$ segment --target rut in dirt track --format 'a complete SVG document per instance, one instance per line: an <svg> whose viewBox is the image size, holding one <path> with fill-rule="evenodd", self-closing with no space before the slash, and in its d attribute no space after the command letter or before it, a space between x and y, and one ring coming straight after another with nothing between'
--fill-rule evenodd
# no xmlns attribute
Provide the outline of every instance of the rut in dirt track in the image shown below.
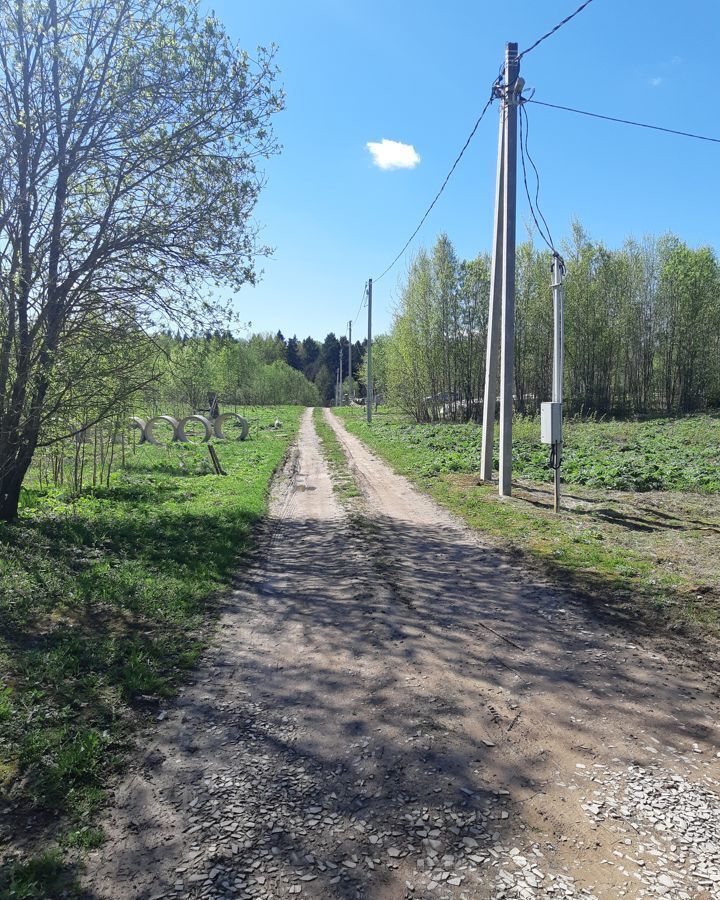
<svg viewBox="0 0 720 900"><path fill-rule="evenodd" d="M349 511L338 505L309 413L303 419L297 453L275 485L266 550L227 605L213 650L157 731L135 772L120 786L106 826L108 845L91 858L86 883L88 896L110 898L307 896L332 898L625 896L716 897L720 879L720 856L705 812L717 801L716 689L681 661L594 623L581 606L503 557L380 462L330 414L325 415L341 441L364 497ZM706 839L683 844L675 831L693 835L700 826Z"/></svg>

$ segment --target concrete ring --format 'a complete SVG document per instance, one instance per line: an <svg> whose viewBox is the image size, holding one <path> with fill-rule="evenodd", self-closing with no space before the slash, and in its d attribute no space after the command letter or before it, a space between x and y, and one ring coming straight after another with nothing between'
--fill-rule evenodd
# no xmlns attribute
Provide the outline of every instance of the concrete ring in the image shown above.
<svg viewBox="0 0 720 900"><path fill-rule="evenodd" d="M223 424L232 420L241 425L241 431L239 436L239 440L243 441L247 439L249 432L249 424L246 419L236 413L230 412L225 412L215 419L214 426L215 436L219 439L223 439L226 437L223 431Z"/></svg>
<svg viewBox="0 0 720 900"><path fill-rule="evenodd" d="M167 415L161 415L151 418L147 423L145 429L145 437L148 442L155 445L162 443L156 436L154 432L154 426L162 422L169 424L173 429L173 434L172 441L178 440L178 436L177 432L179 423L175 418Z"/></svg>
<svg viewBox="0 0 720 900"><path fill-rule="evenodd" d="M204 430L204 434L199 442L201 443L209 441L212 435L213 428L211 423L205 416L195 414L184 417L179 423L176 430L176 439L182 442L197 443L189 438L185 431L185 425L190 422L198 422L203 425Z"/></svg>
<svg viewBox="0 0 720 900"><path fill-rule="evenodd" d="M131 428L137 428L140 432L140 437L139 444L146 442L146 429L147 425L146 421L136 416L130 416L129 423Z"/></svg>

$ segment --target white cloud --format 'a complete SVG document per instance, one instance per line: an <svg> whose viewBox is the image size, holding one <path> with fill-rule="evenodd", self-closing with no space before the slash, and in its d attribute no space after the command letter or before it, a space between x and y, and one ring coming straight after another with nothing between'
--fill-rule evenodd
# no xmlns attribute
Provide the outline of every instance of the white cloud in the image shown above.
<svg viewBox="0 0 720 900"><path fill-rule="evenodd" d="M653 77L649 79L649 82L652 87L658 87L662 84L664 80L663 78L658 76L659 77Z"/></svg>
<svg viewBox="0 0 720 900"><path fill-rule="evenodd" d="M366 146L372 155L374 164L381 169L387 170L394 169L411 169L418 165L421 159L413 145L386 139L379 142L367 142Z"/></svg>

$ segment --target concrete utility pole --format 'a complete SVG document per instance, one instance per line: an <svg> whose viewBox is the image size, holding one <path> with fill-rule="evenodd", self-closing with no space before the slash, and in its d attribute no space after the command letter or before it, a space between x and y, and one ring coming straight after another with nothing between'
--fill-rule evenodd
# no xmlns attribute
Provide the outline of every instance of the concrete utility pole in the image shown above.
<svg viewBox="0 0 720 900"><path fill-rule="evenodd" d="M343 354L342 345L339 341L339 373L338 378L339 400L339 405L343 405L344 396L343 395Z"/></svg>
<svg viewBox="0 0 720 900"><path fill-rule="evenodd" d="M563 438L562 433L562 410L564 352L564 262L556 251L552 261L552 280L554 332L553 352L552 401L541 403L541 443L552 445L549 466L554 469L554 510L557 514L560 509L560 470L562 459Z"/></svg>
<svg viewBox="0 0 720 900"><path fill-rule="evenodd" d="M348 321L349 338L348 355L348 362L349 384L348 397L349 405L352 405L353 397L352 361L352 321Z"/></svg>
<svg viewBox="0 0 720 900"><path fill-rule="evenodd" d="M516 177L517 155L517 117L518 95L516 90L519 73L518 43L507 43L506 49L504 99L505 119L503 157L504 179L502 294L500 401L500 457L499 490L500 496L510 496L512 492L512 433L514 366L515 261L516 239Z"/></svg>
<svg viewBox="0 0 720 900"><path fill-rule="evenodd" d="M492 481L495 415L497 394L498 356L500 332L502 277L502 253L504 182L504 150L505 106L503 102L500 107L497 168L495 200L494 230L487 338L485 384L483 406L482 442L481 457L481 478L486 481Z"/></svg>
<svg viewBox="0 0 720 900"><path fill-rule="evenodd" d="M367 349L367 394L366 403L367 421L369 425L372 420L373 390L372 371L372 279L369 279L367 291L368 305L368 326Z"/></svg>
<svg viewBox="0 0 720 900"><path fill-rule="evenodd" d="M552 281L554 324L553 380L552 389L552 402L559 405L560 428L554 446L554 472L555 490L554 505L555 513L559 512L560 506L560 467L562 459L562 412L563 390L564 354L564 266L559 256L555 254L552 265Z"/></svg>

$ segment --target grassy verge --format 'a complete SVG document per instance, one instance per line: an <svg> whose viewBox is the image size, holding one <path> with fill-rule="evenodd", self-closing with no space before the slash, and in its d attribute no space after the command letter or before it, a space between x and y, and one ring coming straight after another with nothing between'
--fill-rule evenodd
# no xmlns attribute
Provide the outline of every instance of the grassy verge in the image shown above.
<svg viewBox="0 0 720 900"><path fill-rule="evenodd" d="M347 464L347 459L333 430L325 421L322 408L315 408L314 413L314 425L319 437L323 453L331 469L333 476L333 488L341 500L347 500L359 496L360 492Z"/></svg>
<svg viewBox="0 0 720 900"><path fill-rule="evenodd" d="M636 492L665 491L697 492L711 494L720 492L720 416L699 415L676 419L657 419L642 421L569 420L564 425L563 478L566 482L584 487ZM386 440L395 445L396 453L404 453L418 474L430 476L455 473L474 474L480 469L481 428L473 424L415 425L398 413L383 412L373 418L373 433L380 442ZM540 444L540 427L538 418L515 416L513 428L513 469L516 476L538 483L551 483L552 474L547 465L548 448ZM365 414L356 408L341 408L339 412L348 422L363 423ZM499 462L495 445L495 469Z"/></svg>
<svg viewBox="0 0 720 900"><path fill-rule="evenodd" d="M500 501L496 486L478 483L480 432L473 426L414 426L396 415L379 416L370 427L355 409L337 410L348 428L400 472L491 539L520 552L564 583L621 608L629 619L672 624L697 623L708 633L720 634L720 496L712 491L720 470L711 463L717 458L719 422L710 416L642 423L607 422L571 423L567 435L570 454L574 454L575 464L564 467L564 511L559 517L553 513L549 471L539 470L535 456L546 458L546 450L540 446L538 422L519 419L514 460L516 477L513 498ZM675 471L676 449L680 445L689 469L681 476ZM646 476L652 466L661 489L648 490ZM623 486L636 479L641 471L644 489L622 490ZM677 484L695 486L672 490Z"/></svg>
<svg viewBox="0 0 720 900"><path fill-rule="evenodd" d="M228 477L212 476L207 448L198 446L138 447L107 486L73 497L54 490L25 492L21 519L0 529L0 801L8 814L0 831L0 848L4 862L0 875L0 897L23 898L73 896L64 861L68 850L95 847L103 840L95 820L109 775L120 770L136 729L154 715L198 659L204 645L217 591L229 581L241 553L249 547L253 527L265 511L268 483L297 429L300 408L273 408L247 443L217 442L217 450ZM278 414L284 424L278 431L269 427Z"/></svg>

